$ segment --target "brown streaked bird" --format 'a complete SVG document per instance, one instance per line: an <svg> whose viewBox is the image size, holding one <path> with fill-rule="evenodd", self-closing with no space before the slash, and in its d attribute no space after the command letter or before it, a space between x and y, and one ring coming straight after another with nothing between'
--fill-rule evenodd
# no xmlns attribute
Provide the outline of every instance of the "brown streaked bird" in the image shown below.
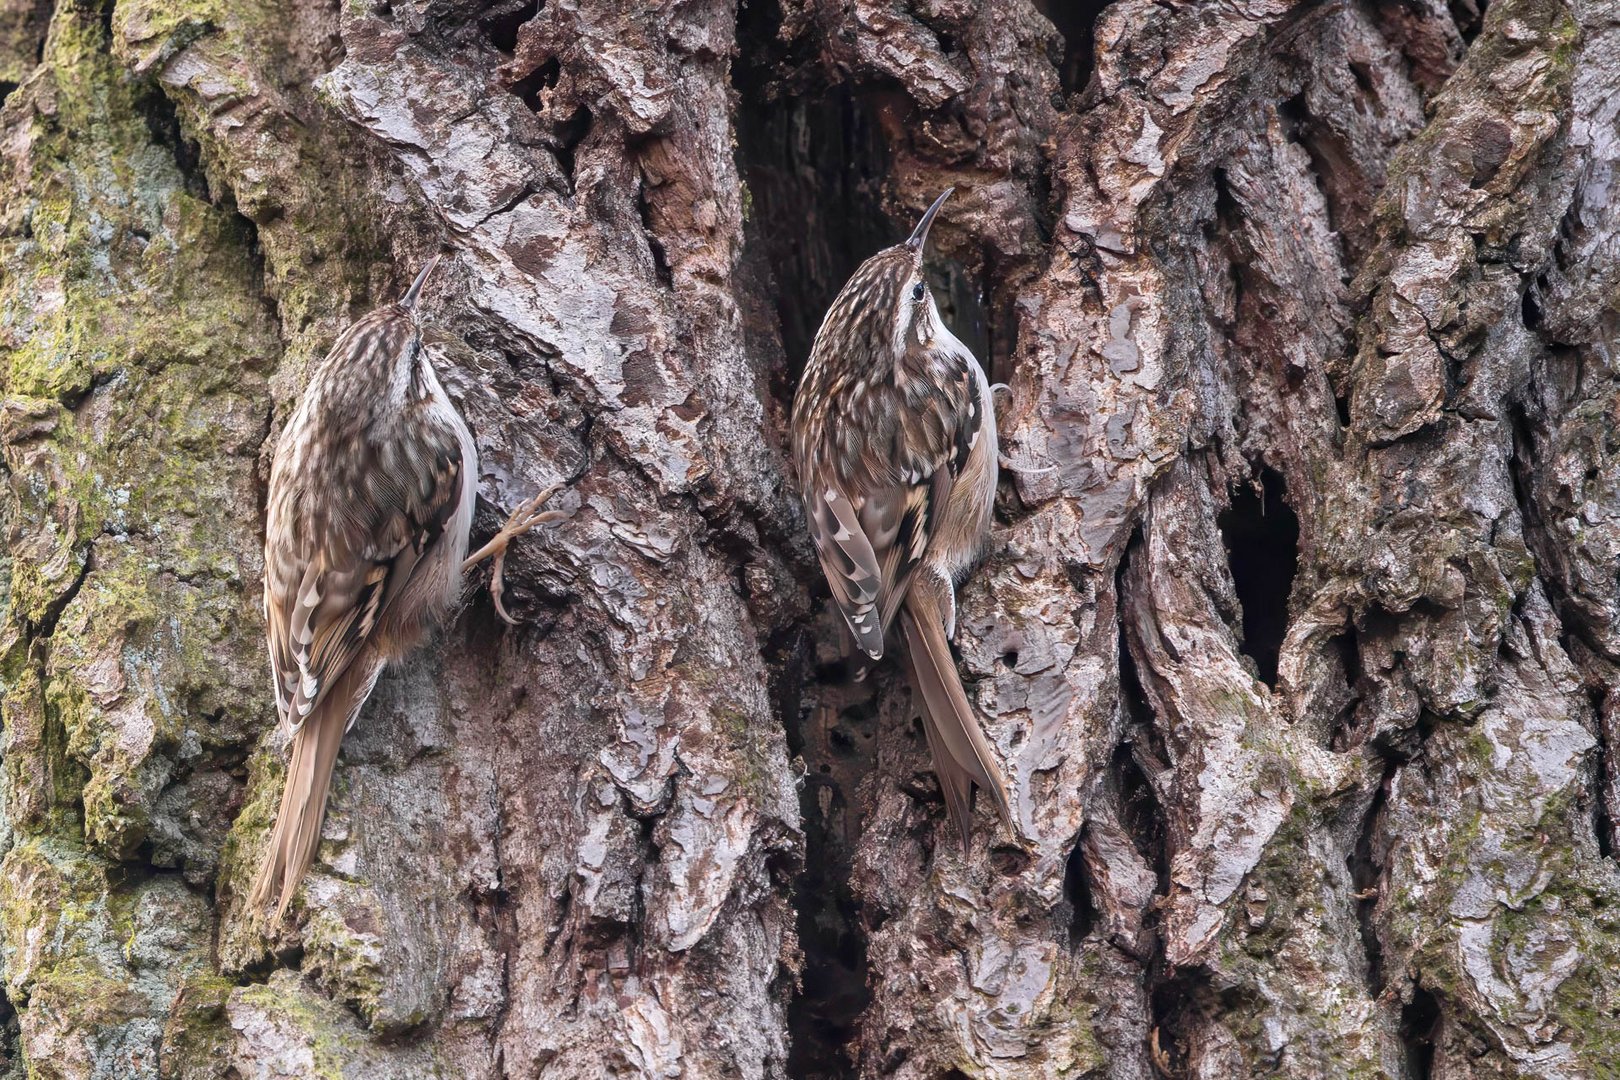
<svg viewBox="0 0 1620 1080"><path fill-rule="evenodd" d="M898 615L938 780L965 847L968 842L973 784L985 790L1008 825L1011 817L999 764L967 701L948 642L954 633L956 584L978 559L988 536L998 472L998 448L991 388L976 358L944 325L921 270L926 237L951 188L932 204L908 239L867 259L842 289L823 320L795 398L792 420L793 449L807 522L832 593L858 648L874 660L884 656L886 632Z"/></svg>
<svg viewBox="0 0 1620 1080"><path fill-rule="evenodd" d="M538 509L558 489L554 486L520 505L489 545L467 558L478 471L474 438L443 389L422 346L418 299L438 256L423 268L402 298L362 317L341 334L312 377L275 450L267 504L264 601L269 654L280 722L292 739L285 786L265 858L248 895L249 910L258 913L273 895L279 922L318 849L327 796L339 747L387 663L405 656L459 599L463 572L487 556L496 558L491 587L499 614L510 622L500 599L505 546L529 529L567 515Z"/></svg>

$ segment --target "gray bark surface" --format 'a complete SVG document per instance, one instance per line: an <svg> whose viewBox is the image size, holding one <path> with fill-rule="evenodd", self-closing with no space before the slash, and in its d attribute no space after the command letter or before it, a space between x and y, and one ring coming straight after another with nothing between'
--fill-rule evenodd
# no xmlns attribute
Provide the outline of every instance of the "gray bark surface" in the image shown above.
<svg viewBox="0 0 1620 1080"><path fill-rule="evenodd" d="M1620 384L1611 342L1620 326L1620 6L1587 0L1184 3L931 0L543 1L0 0L0 711L0 1076L22 1078L1098 1078L1612 1078L1620 1069ZM343 748L321 854L285 928L261 937L240 910L278 798L282 764L258 616L268 456L310 370L348 319L390 298L441 248L430 346L480 445L478 540L539 487L566 480L569 522L518 542L507 566L509 630L478 587L433 644L387 675ZM852 685L786 471L785 416L821 312L860 259L893 241L950 184L930 263L948 319L1001 382L1005 471L990 554L960 592L960 670L1009 775L1015 834L981 807L970 853L956 843L897 664Z"/></svg>

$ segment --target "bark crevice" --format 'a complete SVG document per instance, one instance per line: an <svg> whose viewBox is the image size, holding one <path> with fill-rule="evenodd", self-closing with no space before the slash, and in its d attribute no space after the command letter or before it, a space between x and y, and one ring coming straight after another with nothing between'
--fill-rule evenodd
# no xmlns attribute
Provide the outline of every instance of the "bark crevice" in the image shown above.
<svg viewBox="0 0 1620 1080"><path fill-rule="evenodd" d="M1254 664L1262 682L1275 689L1282 645L1289 625L1289 604L1299 560L1299 519L1287 501L1286 479L1275 470L1262 464L1253 479L1230 488L1228 505L1216 518L1227 552L1229 568L1240 611L1240 649Z"/></svg>

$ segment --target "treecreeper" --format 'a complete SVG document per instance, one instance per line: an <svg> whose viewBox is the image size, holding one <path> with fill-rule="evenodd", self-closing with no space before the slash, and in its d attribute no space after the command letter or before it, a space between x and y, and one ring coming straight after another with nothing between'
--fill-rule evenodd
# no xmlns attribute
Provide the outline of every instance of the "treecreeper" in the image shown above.
<svg viewBox="0 0 1620 1080"><path fill-rule="evenodd" d="M257 914L275 897L275 921L283 916L318 849L330 783L340 745L387 664L409 653L460 598L463 573L493 555L491 589L497 612L510 623L502 601L502 570L506 545L532 528L568 516L540 509L559 488L550 487L518 506L491 542L468 557L479 463L473 437L443 388L422 345L419 303L423 287L438 260L437 255L425 265L401 299L364 315L342 333L315 372L277 445L270 476L265 543L264 607L270 663L280 725L291 735L285 786L265 856L248 895L249 910Z"/></svg>
<svg viewBox="0 0 1620 1080"><path fill-rule="evenodd" d="M793 451L806 519L831 593L861 653L881 660L889 627L898 618L904 640L904 658L916 690L938 781L965 847L969 841L973 785L987 791L1003 821L1012 824L1006 791L995 752L979 727L957 672L948 641L954 634L956 585L981 555L988 536L998 475L998 443L991 387L975 356L945 325L923 275L924 250L930 228L950 192L949 188L930 206L909 238L868 258L855 272L832 303L816 336L791 414Z"/></svg>

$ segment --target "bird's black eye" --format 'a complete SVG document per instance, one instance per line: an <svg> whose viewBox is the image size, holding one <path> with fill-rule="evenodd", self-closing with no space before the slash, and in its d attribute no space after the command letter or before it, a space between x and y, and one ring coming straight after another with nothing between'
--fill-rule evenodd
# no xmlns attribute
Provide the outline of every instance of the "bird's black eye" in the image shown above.
<svg viewBox="0 0 1620 1080"><path fill-rule="evenodd" d="M914 286L911 292L911 295L914 302L921 302L925 295L926 290L923 282L919 281Z"/></svg>

